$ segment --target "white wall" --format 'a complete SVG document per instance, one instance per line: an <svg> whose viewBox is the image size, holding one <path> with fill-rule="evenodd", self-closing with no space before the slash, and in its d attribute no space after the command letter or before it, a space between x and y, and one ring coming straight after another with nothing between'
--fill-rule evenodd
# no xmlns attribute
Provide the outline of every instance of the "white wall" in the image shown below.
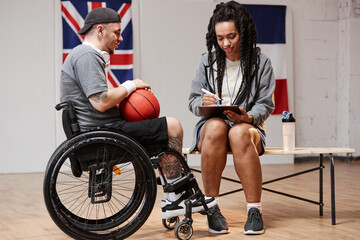
<svg viewBox="0 0 360 240"><path fill-rule="evenodd" d="M53 1L37 0L32 1L19 0L15 1L0 1L0 27L2 31L0 41L1 50L0 67L0 107L1 111L0 124L0 173L11 172L44 171L47 161L55 147L55 117L54 113L55 97L54 72L55 68L54 27L54 16L55 10Z"/></svg>
<svg viewBox="0 0 360 240"><path fill-rule="evenodd" d="M0 106L2 110L0 121L0 173L38 171L44 171L47 161L58 144L64 139L58 115L53 108L58 101L58 84L61 65L61 21L59 1L33 0L0 1L0 24L2 31L0 42L2 48L0 85ZM252 1L248 0L241 3L274 4L287 5L292 14L293 62L294 100L290 110L295 112L297 122L296 141L298 146L354 147L358 157L360 149L360 114L357 110L360 102L359 83L360 22L357 6L359 1L343 0L308 0L286 1L276 0ZM151 84L161 103L161 114L177 117L182 122L185 132L184 146L190 145L192 128L197 119L187 110L187 97L189 85L199 61L200 54L205 51L205 36L207 23L217 0L133 0L134 48L134 69L135 77L140 77ZM282 144L271 139L277 133L268 128L269 146L278 146ZM282 138L275 137L276 141Z"/></svg>

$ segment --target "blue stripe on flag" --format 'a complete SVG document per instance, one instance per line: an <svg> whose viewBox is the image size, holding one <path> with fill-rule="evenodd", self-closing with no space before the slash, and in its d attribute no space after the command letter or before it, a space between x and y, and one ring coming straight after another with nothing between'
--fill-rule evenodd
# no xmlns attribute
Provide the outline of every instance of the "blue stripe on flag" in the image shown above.
<svg viewBox="0 0 360 240"><path fill-rule="evenodd" d="M81 44L81 42L78 36L68 24L65 20L66 19L62 18L63 36L63 49L71 49L80 44Z"/></svg>
<svg viewBox="0 0 360 240"><path fill-rule="evenodd" d="M286 6L276 5L246 5L242 5L247 9L252 16L255 22L256 27L258 36L257 43L262 44L285 44L286 40L285 39L285 26Z"/></svg>
<svg viewBox="0 0 360 240"><path fill-rule="evenodd" d="M118 70L112 69L111 71L115 74L118 79L120 83L121 84L128 80L132 80L133 78L133 73L132 69L122 70Z"/></svg>
<svg viewBox="0 0 360 240"><path fill-rule="evenodd" d="M132 23L132 19L127 26L127 27L124 28L122 33L123 39L123 40L120 44L117 49L120 50L133 49L133 34Z"/></svg>

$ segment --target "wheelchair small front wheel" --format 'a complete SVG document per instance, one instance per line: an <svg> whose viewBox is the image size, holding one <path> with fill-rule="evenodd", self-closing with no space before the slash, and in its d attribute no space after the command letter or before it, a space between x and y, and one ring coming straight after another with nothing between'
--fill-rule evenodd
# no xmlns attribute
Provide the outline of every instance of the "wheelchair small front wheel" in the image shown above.
<svg viewBox="0 0 360 240"><path fill-rule="evenodd" d="M96 130L80 134L60 145L50 159L45 173L43 193L46 206L50 215L59 228L74 239L123 239L134 233L145 223L153 208L155 201L157 188L155 174L148 156L142 147L132 139L124 135L109 131Z"/></svg>
<svg viewBox="0 0 360 240"><path fill-rule="evenodd" d="M191 224L192 223L185 222L187 221L182 221L176 225L174 230L176 238L180 240L187 240L191 238L193 234L193 228Z"/></svg>
<svg viewBox="0 0 360 240"><path fill-rule="evenodd" d="M175 217L174 217L167 219L162 219L162 222L163 226L169 230L173 230L177 224L178 224L180 220L178 216Z"/></svg>

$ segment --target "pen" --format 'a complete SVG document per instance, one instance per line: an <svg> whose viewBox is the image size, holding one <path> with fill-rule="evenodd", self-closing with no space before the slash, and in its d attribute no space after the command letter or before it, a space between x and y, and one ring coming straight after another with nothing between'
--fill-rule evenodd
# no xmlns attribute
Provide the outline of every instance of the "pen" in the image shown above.
<svg viewBox="0 0 360 240"><path fill-rule="evenodd" d="M213 93L212 93L209 91L203 88L202 87L201 91L207 94L210 94L215 96L218 101L222 100L218 97L218 96Z"/></svg>

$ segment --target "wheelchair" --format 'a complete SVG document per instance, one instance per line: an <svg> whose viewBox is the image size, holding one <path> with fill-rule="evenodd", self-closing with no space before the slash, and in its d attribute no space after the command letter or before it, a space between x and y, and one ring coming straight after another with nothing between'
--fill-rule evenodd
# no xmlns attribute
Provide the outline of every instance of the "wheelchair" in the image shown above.
<svg viewBox="0 0 360 240"><path fill-rule="evenodd" d="M57 110L63 110L62 115L63 126L67 139L55 151L48 162L44 178L43 193L46 206L51 218L62 231L71 237L77 239L124 239L136 232L146 221L151 213L156 199L157 184L161 184L155 173L154 169L158 169L159 173L163 176L162 170L159 164L161 158L166 154L176 157L182 163L182 175L180 179L170 184L165 181L163 185L164 192L173 192L178 193L186 191L189 197L185 202L186 211L184 220L180 221L178 216L167 219L162 219L163 226L169 230L173 230L177 239L189 239L193 236L192 219L192 201L200 201L203 207L202 214L208 214L209 210L205 202L204 195L197 184L196 180L183 156L171 148L148 152L135 140L124 134L113 130L100 128L83 132L80 132L72 102L63 102L55 106Z"/></svg>

